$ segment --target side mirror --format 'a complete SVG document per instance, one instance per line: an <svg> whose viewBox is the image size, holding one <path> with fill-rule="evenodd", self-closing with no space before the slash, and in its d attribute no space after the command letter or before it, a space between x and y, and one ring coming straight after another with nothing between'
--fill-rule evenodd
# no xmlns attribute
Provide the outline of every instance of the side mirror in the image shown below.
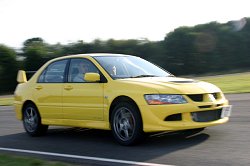
<svg viewBox="0 0 250 166"><path fill-rule="evenodd" d="M26 72L22 70L20 70L18 71L17 80L18 83L23 83L27 82Z"/></svg>
<svg viewBox="0 0 250 166"><path fill-rule="evenodd" d="M97 73L85 73L84 78L85 81L90 82L99 82L100 80L100 75Z"/></svg>

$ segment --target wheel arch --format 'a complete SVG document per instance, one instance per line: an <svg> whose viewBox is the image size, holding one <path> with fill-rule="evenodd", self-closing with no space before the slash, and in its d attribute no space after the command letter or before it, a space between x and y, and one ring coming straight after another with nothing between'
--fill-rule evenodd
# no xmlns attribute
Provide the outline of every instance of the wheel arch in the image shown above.
<svg viewBox="0 0 250 166"><path fill-rule="evenodd" d="M131 98L127 96L123 96L125 95L121 96L118 96L113 100L109 109L109 122L111 122L111 116L114 109L116 105L120 103L121 102L127 102L132 104L136 107L142 121L142 118L140 110L137 103Z"/></svg>
<svg viewBox="0 0 250 166"><path fill-rule="evenodd" d="M22 108L21 112L22 110L21 118L23 121L23 112L25 108L28 104L31 104L35 106L40 117L41 117L40 114L40 113L37 106L36 106L35 102L34 102L31 100L26 100L23 104Z"/></svg>

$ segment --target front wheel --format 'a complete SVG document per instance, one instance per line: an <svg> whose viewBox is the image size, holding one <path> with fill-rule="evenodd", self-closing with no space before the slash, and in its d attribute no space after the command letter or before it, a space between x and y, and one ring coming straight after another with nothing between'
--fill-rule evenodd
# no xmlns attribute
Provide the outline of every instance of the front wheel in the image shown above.
<svg viewBox="0 0 250 166"><path fill-rule="evenodd" d="M23 113L23 125L26 132L31 136L37 136L44 135L47 131L48 130L48 126L46 125L42 125L41 122L41 118L37 109L33 104L29 104L24 108Z"/></svg>
<svg viewBox="0 0 250 166"><path fill-rule="evenodd" d="M143 137L143 129L141 117L138 108L133 104L125 102L122 102L117 105L114 109L111 116L111 125L112 133L117 142L121 144L122 145L131 145L139 142Z"/></svg>

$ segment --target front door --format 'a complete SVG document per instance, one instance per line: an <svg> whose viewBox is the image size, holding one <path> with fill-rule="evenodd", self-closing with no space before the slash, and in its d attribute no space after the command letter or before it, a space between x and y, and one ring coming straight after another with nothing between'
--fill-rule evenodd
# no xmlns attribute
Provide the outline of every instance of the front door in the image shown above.
<svg viewBox="0 0 250 166"><path fill-rule="evenodd" d="M87 59L83 58L73 58L70 62L68 76L68 82L64 84L63 91L63 109L64 119L79 120L93 120L98 121L103 120L103 104L104 100L103 95L103 87L104 87L103 83L91 82L85 82L84 78L84 74L88 72L94 72L99 73L98 69L95 66L92 62Z"/></svg>

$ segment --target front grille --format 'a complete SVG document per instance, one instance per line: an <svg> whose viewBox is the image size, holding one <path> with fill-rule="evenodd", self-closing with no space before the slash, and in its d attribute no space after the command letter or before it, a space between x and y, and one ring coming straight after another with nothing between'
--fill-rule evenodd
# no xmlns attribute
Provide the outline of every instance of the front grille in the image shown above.
<svg viewBox="0 0 250 166"><path fill-rule="evenodd" d="M198 122L207 122L214 121L220 119L221 119L221 113L222 109L217 109L215 110L204 111L196 112L192 112L191 114L193 121Z"/></svg>
<svg viewBox="0 0 250 166"><path fill-rule="evenodd" d="M194 101L197 102L202 102L203 100L203 94L194 94L190 95L186 95Z"/></svg>

